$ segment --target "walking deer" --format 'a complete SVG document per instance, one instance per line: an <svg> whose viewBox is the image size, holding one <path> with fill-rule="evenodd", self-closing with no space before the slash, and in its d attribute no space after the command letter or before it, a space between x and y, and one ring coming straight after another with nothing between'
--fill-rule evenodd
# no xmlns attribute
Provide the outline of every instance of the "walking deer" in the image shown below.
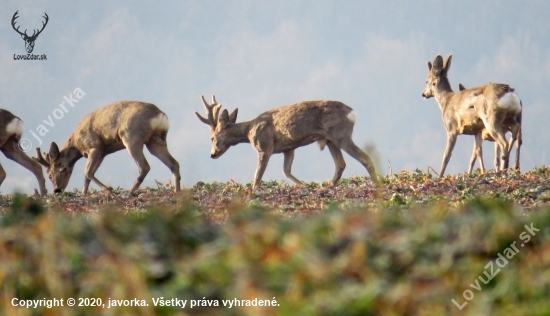
<svg viewBox="0 0 550 316"><path fill-rule="evenodd" d="M521 126L522 116L522 111L520 111L514 115L508 115L503 123L507 133L509 131L514 134L513 127L515 124L519 124L519 127L516 131L517 134L516 139L516 158L514 168L519 171L520 167L520 149L522 142ZM484 172L483 161L483 157L477 155L477 151L481 152L481 148L477 149L476 143L474 143L474 150L471 157L469 169L468 173L471 174L476 157L479 159L480 163L481 171ZM501 163L500 154L500 149L495 142L495 159L494 161L495 169L498 170ZM488 133L486 129L482 129L482 139L494 142L494 139ZM514 144L513 143L514 138L512 137L509 144L509 155ZM504 162L504 168L508 168L509 160L509 156ZM463 85L459 83L459 91L467 90ZM521 99L520 101L520 107L522 107Z"/></svg>
<svg viewBox="0 0 550 316"><path fill-rule="evenodd" d="M19 143L24 129L22 120L8 111L0 108L0 149L8 159L11 159L30 171L34 174L38 181L41 196L45 196L47 192L45 184L45 179L42 171L42 167L25 154L19 147ZM0 164L0 186L6 177L6 173Z"/></svg>
<svg viewBox="0 0 550 316"><path fill-rule="evenodd" d="M169 125L168 116L153 104L135 101L122 101L108 105L89 114L82 119L61 150L56 143L52 142L49 153L42 155L39 148L36 149L38 157L34 159L45 167L54 186L54 193L60 193L66 188L76 162L83 157L88 158L85 169L85 177L83 194L87 194L91 180L105 191L110 189L95 177L95 173L105 157L107 155L126 148L138 166L139 174L130 191L135 191L140 185L149 171L150 167L143 153L144 144L151 154L155 156L169 168L173 175L175 191L180 191L180 181L179 164L169 153L166 140Z"/></svg>
<svg viewBox="0 0 550 316"><path fill-rule="evenodd" d="M297 184L303 183L291 174L291 169L296 148L310 144L317 141L322 151L327 146L334 160L336 169L331 183L336 184L341 177L346 165L342 154L343 150L362 164L367 170L373 181L378 180L374 167L369 156L356 146L352 139L352 134L355 121L355 115L352 108L338 101L306 101L273 109L263 113L252 120L236 123L238 108L229 114L226 108L220 114L221 106L213 96L211 105L201 96L207 115L207 119L195 112L199 120L210 126L212 146L211 158L216 159L222 155L232 146L242 143L250 143L258 154L258 162L254 179L253 188L258 188L270 158L272 154L284 153L283 174Z"/></svg>
<svg viewBox="0 0 550 316"><path fill-rule="evenodd" d="M442 112L443 122L447 132L447 142L439 175L443 176L448 163L458 135L475 135L474 151L478 157L482 156L481 147L483 130L494 139L501 152L501 162L499 166L499 170L508 164L509 147L505 137L504 122L507 117L517 116L521 109L521 103L518 96L509 85L492 83L482 86L457 92L453 92L447 76L451 64L452 54L444 61L441 55L437 55L432 65L428 60L427 64L429 71L426 86L422 94L425 100L434 96ZM510 125L512 132L513 143L519 135L520 124L515 123Z"/></svg>

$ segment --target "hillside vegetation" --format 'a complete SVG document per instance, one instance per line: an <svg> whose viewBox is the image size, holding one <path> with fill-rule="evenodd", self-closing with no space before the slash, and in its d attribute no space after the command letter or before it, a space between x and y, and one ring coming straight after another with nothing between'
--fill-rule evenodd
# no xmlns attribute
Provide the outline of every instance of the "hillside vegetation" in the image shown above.
<svg viewBox="0 0 550 316"><path fill-rule="evenodd" d="M384 177L379 187L363 177L346 178L336 187L326 183L311 183L304 186L295 186L277 182L265 182L262 190L251 190L250 184L228 183L200 183L177 194L172 193L169 185L143 189L135 197L126 191L114 189L112 194L93 192L88 196L72 193L42 198L19 195L1 195L2 214L0 220L0 313L11 315L550 315L550 169L543 167L522 174L513 172L450 176L439 179L419 170ZM53 298L85 298L100 299L103 305L26 308L12 305L13 297L22 300L47 300ZM165 305L172 299L186 301L185 308ZM141 301L149 306L111 306ZM257 306L261 300L276 306Z"/></svg>

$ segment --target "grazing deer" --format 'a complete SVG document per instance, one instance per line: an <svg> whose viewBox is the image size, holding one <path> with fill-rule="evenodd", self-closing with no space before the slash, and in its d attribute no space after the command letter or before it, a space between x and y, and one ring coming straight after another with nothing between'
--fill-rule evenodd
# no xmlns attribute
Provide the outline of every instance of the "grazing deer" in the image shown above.
<svg viewBox="0 0 550 316"><path fill-rule="evenodd" d="M522 116L522 110L514 115L509 114L506 118L503 123L507 131L514 133L513 127L515 124L519 124L519 128L515 132L517 133L516 140L516 159L514 168L519 171L520 167L520 149L522 142L521 126ZM470 161L470 165L468 173L471 174L476 157L479 159L482 173L484 172L483 163L483 159L481 156L477 157L477 152L478 150L476 144L474 144L474 150ZM495 142L495 159L494 161L495 169L498 170L501 164L500 154L500 149ZM494 140L487 131L486 129L483 129L482 134L482 139L494 142ZM513 145L514 136L512 137L509 144L509 154ZM459 82L459 92L467 89ZM509 158L504 161L504 168L508 168ZM520 107L522 107L521 99L520 101ZM479 153L481 153L481 149L479 149Z"/></svg>
<svg viewBox="0 0 550 316"><path fill-rule="evenodd" d="M8 111L0 108L0 149L8 159L10 159L18 163L33 173L38 181L41 195L46 196L47 192L45 184L45 179L42 171L42 167L25 154L19 147L19 143L24 129L22 120ZM6 173L0 164L0 186L6 177Z"/></svg>
<svg viewBox="0 0 550 316"><path fill-rule="evenodd" d="M153 104L135 101L122 101L108 105L89 114L83 118L60 151L56 142L52 142L49 153L42 155L39 148L36 149L38 157L34 159L45 167L54 186L54 193L60 193L66 188L76 162L83 157L88 158L85 170L85 177L83 194L87 194L91 180L105 191L110 189L95 177L95 173L105 157L107 155L126 148L139 167L139 175L130 191L135 191L140 185L149 171L150 167L143 153L143 145L147 147L150 153L163 162L172 172L176 191L180 191L180 181L179 164L169 153L166 140L169 125L168 116Z"/></svg>
<svg viewBox="0 0 550 316"><path fill-rule="evenodd" d="M296 148L310 144L317 141L322 151L327 146L334 160L336 168L332 181L333 185L338 182L346 166L341 150L343 150L361 163L367 170L374 182L378 180L374 167L369 156L356 146L352 139L352 134L355 121L355 115L352 108L338 101L307 101L281 107L270 110L249 121L236 123L238 109L234 110L230 115L225 108L220 114L221 106L213 96L212 100L213 104L209 105L201 96L207 115L207 119L195 112L200 121L210 126L212 143L211 158L217 159L231 147L240 143L250 143L258 153L258 162L254 179L253 188L258 188L271 155L278 153L284 153L283 174L297 184L303 183L291 174L291 168Z"/></svg>
<svg viewBox="0 0 550 316"><path fill-rule="evenodd" d="M425 100L434 96L442 112L443 122L447 132L447 142L439 177L443 176L448 163L458 135L464 134L469 135L475 135L475 141L474 150L478 156L482 156L481 147L483 130L494 139L501 152L502 162L499 166L499 170L506 165L509 154L509 147L505 137L504 122L507 117L517 115L521 110L521 103L518 96L511 87L505 84L496 84L490 83L486 85L453 93L447 75L451 64L452 54L444 61L441 55L436 55L433 65L428 60L427 64L429 71L426 86L422 94ZM511 124L513 143L518 136L520 124Z"/></svg>

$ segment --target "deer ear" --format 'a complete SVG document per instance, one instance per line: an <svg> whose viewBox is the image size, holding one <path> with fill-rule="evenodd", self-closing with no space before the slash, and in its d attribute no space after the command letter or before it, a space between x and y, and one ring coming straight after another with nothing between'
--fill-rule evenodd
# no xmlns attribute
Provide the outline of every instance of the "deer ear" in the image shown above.
<svg viewBox="0 0 550 316"><path fill-rule="evenodd" d="M229 121L229 115L227 109L224 109L219 117L218 122L222 128L226 126Z"/></svg>
<svg viewBox="0 0 550 316"><path fill-rule="evenodd" d="M443 69L443 59L441 55L437 55L435 59L434 60L433 64L432 71L436 74L442 71Z"/></svg>
<svg viewBox="0 0 550 316"><path fill-rule="evenodd" d="M450 68L452 59L452 55L449 55L446 60L445 60L443 64L443 68L448 72L448 71Z"/></svg>
<svg viewBox="0 0 550 316"><path fill-rule="evenodd" d="M52 142L50 148L49 155L51 159L56 160L59 156L59 149L56 143L54 142Z"/></svg>
<svg viewBox="0 0 550 316"><path fill-rule="evenodd" d="M462 91L466 89L460 82L459 85L459 91Z"/></svg>
<svg viewBox="0 0 550 316"><path fill-rule="evenodd" d="M432 64L429 60L427 63L427 66L430 72L432 69Z"/></svg>
<svg viewBox="0 0 550 316"><path fill-rule="evenodd" d="M229 116L229 122L231 123L235 123L237 118L238 110L238 108L236 108Z"/></svg>

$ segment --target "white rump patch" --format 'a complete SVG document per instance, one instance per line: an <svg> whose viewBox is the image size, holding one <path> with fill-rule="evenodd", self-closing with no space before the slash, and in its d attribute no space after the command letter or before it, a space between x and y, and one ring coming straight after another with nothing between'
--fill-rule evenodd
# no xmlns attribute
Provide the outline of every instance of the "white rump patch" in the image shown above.
<svg viewBox="0 0 550 316"><path fill-rule="evenodd" d="M6 132L11 135L12 134L14 134L20 136L23 134L24 130L23 121L18 118L14 118L6 127Z"/></svg>
<svg viewBox="0 0 550 316"><path fill-rule="evenodd" d="M163 130L168 131L169 129L169 121L167 115L164 113L160 113L160 114L153 118L150 122L151 125L154 130Z"/></svg>
<svg viewBox="0 0 550 316"><path fill-rule="evenodd" d="M513 92L508 92L499 99L498 102L499 106L506 109L510 110L514 110L517 112L521 111L520 99L519 98L517 94Z"/></svg>
<svg viewBox="0 0 550 316"><path fill-rule="evenodd" d="M357 122L356 121L356 116L353 110L352 112L350 112L347 116L348 120L349 120L353 123Z"/></svg>

